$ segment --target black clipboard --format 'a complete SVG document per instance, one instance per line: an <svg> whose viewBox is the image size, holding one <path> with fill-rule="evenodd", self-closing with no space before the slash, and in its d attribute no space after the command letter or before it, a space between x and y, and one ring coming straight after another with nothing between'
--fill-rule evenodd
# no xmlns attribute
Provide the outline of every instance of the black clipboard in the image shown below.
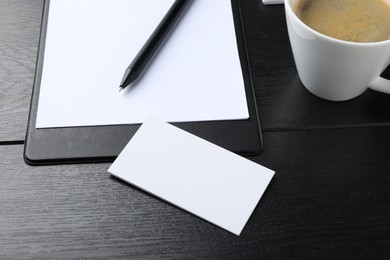
<svg viewBox="0 0 390 260"><path fill-rule="evenodd" d="M74 163L107 162L111 162L116 158L138 129L141 124L98 126L49 128L39 129L35 128L44 55L46 33L50 0L45 0L42 20L40 40L29 118L24 149L24 156L25 162L31 165L40 165ZM241 13L240 0L231 0L237 41L244 82L249 113L249 119L245 120L212 121L175 123L173 125L238 154L250 156L258 154L262 151L263 145L260 125L249 64Z"/></svg>

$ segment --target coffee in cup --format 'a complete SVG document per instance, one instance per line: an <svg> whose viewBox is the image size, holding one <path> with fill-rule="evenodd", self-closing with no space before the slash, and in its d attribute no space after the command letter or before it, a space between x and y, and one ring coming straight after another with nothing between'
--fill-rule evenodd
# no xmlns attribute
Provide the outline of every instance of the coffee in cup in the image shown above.
<svg viewBox="0 0 390 260"><path fill-rule="evenodd" d="M381 76L382 72L390 65L390 0L285 0L286 19L289 37L293 54L299 77L304 86L312 93L317 96L328 100L337 101L352 99L365 92L368 88L390 94L390 80ZM346 34L349 38L338 39L337 35L333 36L332 32L337 32L343 28L353 28ZM323 32L319 29L313 29L312 21L328 30ZM353 14L340 6L347 4L352 6ZM354 21L359 25L351 25ZM360 13L365 14L360 17Z"/></svg>
<svg viewBox="0 0 390 260"><path fill-rule="evenodd" d="M293 6L294 11L301 21L316 31L331 37L341 40L353 42L375 42L384 41L390 39L390 0L296 0Z"/></svg>

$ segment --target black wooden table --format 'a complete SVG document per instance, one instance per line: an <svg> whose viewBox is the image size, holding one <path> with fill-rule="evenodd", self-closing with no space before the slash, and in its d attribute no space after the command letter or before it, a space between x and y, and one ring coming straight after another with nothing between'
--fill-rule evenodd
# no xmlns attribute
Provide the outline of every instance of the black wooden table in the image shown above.
<svg viewBox="0 0 390 260"><path fill-rule="evenodd" d="M324 101L308 93L300 83L293 61L286 30L283 5L264 7L259 0L242 0L242 9L251 68L263 131L264 151L258 156L248 158L276 171L275 176L239 238L234 235L111 177L107 172L109 164L87 164L35 167L27 166L23 160L23 149L38 46L43 0L0 0L0 258L75 258L80 257L103 258L132 258L259 259L299 258L386 259L390 254L390 96L369 90L354 100L338 103Z"/></svg>

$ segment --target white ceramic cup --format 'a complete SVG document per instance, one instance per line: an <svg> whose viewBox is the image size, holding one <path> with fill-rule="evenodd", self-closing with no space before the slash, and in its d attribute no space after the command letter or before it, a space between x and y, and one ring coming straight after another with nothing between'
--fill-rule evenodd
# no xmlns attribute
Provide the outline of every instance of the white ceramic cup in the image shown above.
<svg viewBox="0 0 390 260"><path fill-rule="evenodd" d="M390 40L371 43L358 43L339 40L320 33L312 29L305 24L297 17L292 8L295 0L285 0L285 6L286 18L289 36L294 58L300 79L305 87L313 94L324 99L335 101L341 101L355 98L369 88L390 94L390 81L379 76L390 65Z"/></svg>

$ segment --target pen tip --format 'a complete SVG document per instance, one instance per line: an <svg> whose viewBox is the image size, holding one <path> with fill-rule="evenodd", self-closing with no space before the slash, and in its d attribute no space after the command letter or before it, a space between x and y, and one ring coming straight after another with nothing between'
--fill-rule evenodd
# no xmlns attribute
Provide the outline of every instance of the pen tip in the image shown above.
<svg viewBox="0 0 390 260"><path fill-rule="evenodd" d="M119 92L121 92L124 88L121 86L119 88Z"/></svg>

